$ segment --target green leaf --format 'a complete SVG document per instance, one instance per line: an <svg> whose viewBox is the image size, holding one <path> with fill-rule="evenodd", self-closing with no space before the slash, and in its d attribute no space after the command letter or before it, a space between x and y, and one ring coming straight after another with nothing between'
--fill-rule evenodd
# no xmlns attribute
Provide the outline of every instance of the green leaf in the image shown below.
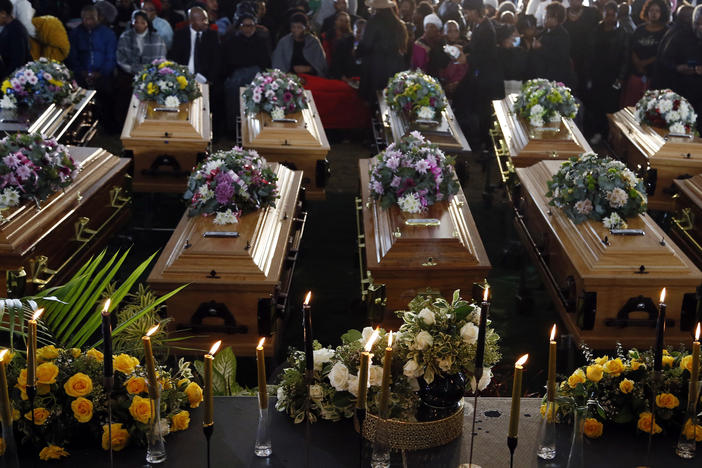
<svg viewBox="0 0 702 468"><path fill-rule="evenodd" d="M231 347L227 347L215 355L213 368L216 372L214 373L219 373L224 381L224 390L226 395L232 395L235 388L237 386L236 381L237 363L235 355Z"/></svg>
<svg viewBox="0 0 702 468"><path fill-rule="evenodd" d="M465 305L455 309L454 311L456 319L459 321L465 320L468 315L473 311L473 306L469 305Z"/></svg>
<svg viewBox="0 0 702 468"><path fill-rule="evenodd" d="M350 329L345 333L341 336L342 343L347 344L356 341L360 340L362 337L362 333L359 331L354 329Z"/></svg>

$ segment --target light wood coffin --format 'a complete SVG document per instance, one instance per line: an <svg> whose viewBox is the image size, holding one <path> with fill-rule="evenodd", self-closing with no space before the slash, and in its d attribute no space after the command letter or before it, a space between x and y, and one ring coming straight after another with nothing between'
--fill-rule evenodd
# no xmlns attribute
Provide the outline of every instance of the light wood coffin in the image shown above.
<svg viewBox="0 0 702 468"><path fill-rule="evenodd" d="M672 217L671 236L677 243L686 252L699 268L702 268L702 174L686 179L677 179L673 181L677 192L674 197L675 207L675 212Z"/></svg>
<svg viewBox="0 0 702 468"><path fill-rule="evenodd" d="M134 173L133 190L139 192L184 192L191 169L195 166L199 156L203 156L208 151L212 136L208 85L199 83L202 96L189 103L181 105L179 112L158 111L159 106L149 102L141 102L133 95L121 135L121 140L126 153L134 157Z"/></svg>
<svg viewBox="0 0 702 468"><path fill-rule="evenodd" d="M452 154L466 153L472 151L457 121L450 105L446 107L437 121L438 125L419 124L410 122L402 113L397 113L389 108L385 99L385 91L378 93L378 101L380 116L382 123L384 135L387 144L399 141L404 136L415 130L419 131L423 136L440 147L444 152Z"/></svg>
<svg viewBox="0 0 702 468"><path fill-rule="evenodd" d="M656 210L672 211L674 207L672 196L674 192L673 181L681 177L689 177L702 173L702 139L671 136L667 136L668 131L639 124L636 119L634 107L628 107L608 115L610 132L609 139L617 157L623 161L644 180L648 194L648 208Z"/></svg>
<svg viewBox="0 0 702 468"><path fill-rule="evenodd" d="M246 88L240 87L240 117L241 123L240 132L242 147L255 150L269 161L279 162L291 168L303 171L303 184L308 198L315 199L324 198L328 174L328 163L325 156L331 149L312 95L309 90L304 90L308 103L308 108L298 113L286 115L290 122L274 121L265 113L250 115L246 114L246 107L243 102L243 93Z"/></svg>
<svg viewBox="0 0 702 468"><path fill-rule="evenodd" d="M98 121L94 118L93 111L96 91L77 88L70 97L71 104L65 105L52 104L44 106L36 106L29 108L23 106L13 109L0 109L0 131L10 133L20 132L25 133L40 133L46 138L53 138L64 144L77 145L84 145L93 137L97 129Z"/></svg>
<svg viewBox="0 0 702 468"><path fill-rule="evenodd" d="M560 122L547 124L543 129L534 128L514 111L514 104L518 95L512 93L503 99L493 101L495 116L494 128L490 131L502 177L505 183L515 167L527 167L544 160L563 160L592 150L587 141L572 119L562 118Z"/></svg>
<svg viewBox="0 0 702 468"><path fill-rule="evenodd" d="M292 171L281 165L272 164L278 178L279 197L275 208L268 208L242 216L237 224L215 225L212 216L191 217L185 213L148 278L148 282L156 293L163 294L183 284L190 283L187 287L167 302L167 314L175 320L175 328L195 337L191 340L177 343L186 347L207 350L215 340L223 339L223 346L231 346L237 355L254 355L256 345L261 336L274 336L265 342L266 354L273 355L276 322L280 317L287 295L301 237L303 233L305 215L298 200L302 177L302 171ZM223 237L232 232L237 232L239 237Z"/></svg>
<svg viewBox="0 0 702 468"><path fill-rule="evenodd" d="M666 331L666 343L674 345L689 341L690 332L696 320L697 301L695 292L702 282L702 273L646 213L627 220L628 228L642 231L644 235L614 235L599 222L589 221L576 225L558 208L549 206L546 195L547 183L557 171L561 163L554 161L544 161L528 168L518 168L516 172L521 184L521 194L515 201L515 219L519 234L544 275L545 283L568 330L577 340L597 349L613 349L618 341L627 346L647 347L654 344L657 307L662 287L667 287L668 321Z"/></svg>
<svg viewBox="0 0 702 468"><path fill-rule="evenodd" d="M410 300L420 293L440 293L449 299L455 289L461 289L464 297L468 297L473 289L473 283L480 283L486 278L491 266L462 190L449 202L444 201L432 205L427 212L416 217L439 220L439 226L407 225L406 219L398 207L394 206L387 210L381 208L378 202L371 201L369 186L369 159L360 159L359 164L361 183L361 201L363 233L365 269L369 272L374 284L384 284L386 289L387 307L389 311L406 309ZM391 320L395 315L390 313L383 320Z"/></svg>
<svg viewBox="0 0 702 468"><path fill-rule="evenodd" d="M48 283L56 284L73 274L86 258L104 245L107 239L129 219L131 201L126 185L126 174L130 161L125 158L119 158L99 148L69 147L70 154L80 166L80 171L73 183L66 189L51 196L38 207L31 201L2 212L3 219L0 223L0 268L9 274L1 276L0 295L6 298L8 293L14 296L31 293L43 287Z"/></svg>

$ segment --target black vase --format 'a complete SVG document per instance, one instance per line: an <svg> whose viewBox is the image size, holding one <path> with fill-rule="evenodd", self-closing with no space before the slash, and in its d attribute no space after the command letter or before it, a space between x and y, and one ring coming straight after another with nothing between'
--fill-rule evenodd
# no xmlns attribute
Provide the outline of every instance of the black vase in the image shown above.
<svg viewBox="0 0 702 468"><path fill-rule="evenodd" d="M436 375L434 379L431 383L427 383L423 377L418 378L419 388L419 396L421 401L416 418L420 421L430 421L447 418L453 414L458 410L459 403L464 395L467 381L466 377L461 371L455 374L445 375Z"/></svg>

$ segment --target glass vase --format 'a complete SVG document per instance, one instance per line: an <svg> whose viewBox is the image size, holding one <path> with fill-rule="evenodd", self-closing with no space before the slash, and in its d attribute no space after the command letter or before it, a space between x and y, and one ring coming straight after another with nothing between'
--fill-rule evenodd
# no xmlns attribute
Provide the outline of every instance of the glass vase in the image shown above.
<svg viewBox="0 0 702 468"><path fill-rule="evenodd" d="M164 462L167 457L160 415L160 406L161 396L160 398L160 391L156 398L150 398L151 412L151 417L149 421L149 428L147 434L147 448L146 459L147 463L156 464Z"/></svg>
<svg viewBox="0 0 702 468"><path fill-rule="evenodd" d="M567 468L584 468L584 424L587 414L587 406L575 407L574 412L573 433L572 435L570 451L567 464Z"/></svg>
<svg viewBox="0 0 702 468"><path fill-rule="evenodd" d="M269 457L272 453L272 446L270 432L270 421L268 412L268 408L259 408L259 416L258 425L254 450L255 455L259 457Z"/></svg>
<svg viewBox="0 0 702 468"><path fill-rule="evenodd" d="M375 436L373 441L371 461L371 468L390 468L391 459L389 445L389 438L388 425L386 421L387 414L381 414L379 418L377 418L375 428Z"/></svg>
<svg viewBox="0 0 702 468"><path fill-rule="evenodd" d="M556 456L556 426L555 422L556 418L556 405L554 401L548 401L545 403L546 409L541 420L539 429L538 438L537 456L542 459L547 460L553 460Z"/></svg>
<svg viewBox="0 0 702 468"><path fill-rule="evenodd" d="M680 457L686 459L691 459L695 457L696 450L697 416L697 403L699 400L699 384L697 381L695 386L691 381L687 405L683 424L676 448L676 454Z"/></svg>
<svg viewBox="0 0 702 468"><path fill-rule="evenodd" d="M0 468L20 468L16 443L15 441L12 423L8 425L2 422L2 436L4 444L4 452L0 458Z"/></svg>

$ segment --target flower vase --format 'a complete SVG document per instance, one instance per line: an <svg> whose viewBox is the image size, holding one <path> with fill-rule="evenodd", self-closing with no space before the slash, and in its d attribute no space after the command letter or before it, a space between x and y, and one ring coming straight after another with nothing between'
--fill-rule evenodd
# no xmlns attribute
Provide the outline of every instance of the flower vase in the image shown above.
<svg viewBox="0 0 702 468"><path fill-rule="evenodd" d="M587 406L577 407L574 410L573 433L572 435L570 451L567 464L567 468L585 468L584 459L584 423L587 416Z"/></svg>
<svg viewBox="0 0 702 468"><path fill-rule="evenodd" d="M160 415L160 407L161 397L159 392L155 399L150 397L151 411L151 417L149 421L149 427L147 433L147 448L146 459L147 463L156 464L164 462L167 457Z"/></svg>
<svg viewBox="0 0 702 468"><path fill-rule="evenodd" d="M272 453L272 445L270 433L270 420L268 412L268 407L264 408L259 408L259 417L255 443L254 452L257 457L269 457Z"/></svg>
<svg viewBox="0 0 702 468"><path fill-rule="evenodd" d="M3 421L2 426L3 453L0 457L0 468L20 468L16 443L14 438L14 434L12 422L7 425Z"/></svg>
<svg viewBox="0 0 702 468"><path fill-rule="evenodd" d="M677 444L675 453L680 457L684 459L690 459L694 458L696 453L697 419L696 403L699 401L699 382L695 382L695 386L691 380L689 387L688 403L686 409L684 421Z"/></svg>
<svg viewBox="0 0 702 468"><path fill-rule="evenodd" d="M431 383L427 383L423 377L418 378L419 388L419 397L421 402L417 414L418 421L430 421L442 419L449 417L457 411L459 407L459 403L464 396L467 380L465 374L458 372L458 373L447 375L436 375Z"/></svg>
<svg viewBox="0 0 702 468"><path fill-rule="evenodd" d="M553 460L556 456L556 405L554 401L546 401L546 410L542 417L537 440L538 440L537 455L540 458L546 460Z"/></svg>

